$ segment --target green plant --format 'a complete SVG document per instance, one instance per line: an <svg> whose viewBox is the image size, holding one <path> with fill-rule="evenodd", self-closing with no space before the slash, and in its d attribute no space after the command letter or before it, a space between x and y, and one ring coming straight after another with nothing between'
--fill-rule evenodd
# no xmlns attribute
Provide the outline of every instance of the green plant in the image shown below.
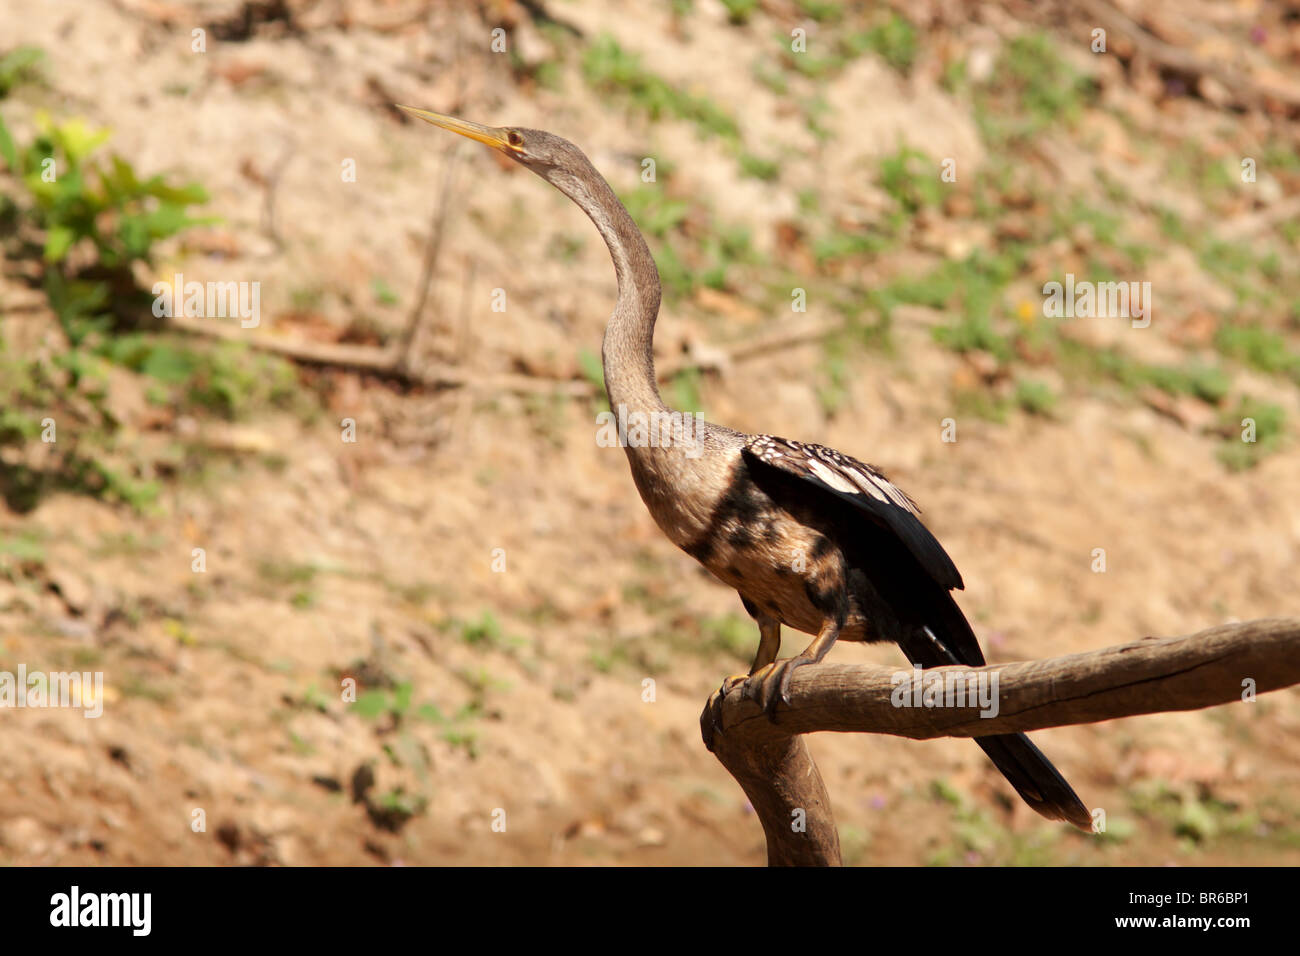
<svg viewBox="0 0 1300 956"><path fill-rule="evenodd" d="M997 66L1017 93L1022 106L1044 124L1060 118L1072 123L1079 118L1086 95L1091 91L1091 82L1066 63L1048 37L1043 34L1031 34L1013 38Z"/></svg>
<svg viewBox="0 0 1300 956"><path fill-rule="evenodd" d="M1048 417L1053 415L1057 401L1057 395L1044 383L1023 379L1017 382L1014 398L1017 404L1025 411L1031 414Z"/></svg>
<svg viewBox="0 0 1300 956"><path fill-rule="evenodd" d="M1300 384L1300 353L1291 350L1285 338L1279 333L1268 330L1257 325L1224 325L1216 332L1215 345L1222 354L1239 360L1265 373L1284 375Z"/></svg>
<svg viewBox="0 0 1300 956"><path fill-rule="evenodd" d="M844 7L839 3L828 0L796 0L796 6L801 14L813 20L823 22L832 22L840 20L844 15Z"/></svg>
<svg viewBox="0 0 1300 956"><path fill-rule="evenodd" d="M659 189L646 188L636 189L619 197L641 230L650 236L661 239L680 227L691 212L691 205L688 201L669 198Z"/></svg>
<svg viewBox="0 0 1300 956"><path fill-rule="evenodd" d="M954 390L952 397L955 411L958 417L972 417L1000 424L1006 423L1008 410L1006 401L995 396L989 390L982 388L963 388Z"/></svg>
<svg viewBox="0 0 1300 956"><path fill-rule="evenodd" d="M1182 394L1190 395L1213 405L1219 404L1228 395L1232 384L1231 377L1222 366L1193 362L1179 366L1146 364L1132 358L1117 348L1092 348L1068 339L1061 339L1057 344L1064 370L1088 379L1109 379L1128 389L1134 390L1149 386L1173 395Z"/></svg>
<svg viewBox="0 0 1300 956"><path fill-rule="evenodd" d="M1274 451L1281 445L1285 432L1286 418L1284 410L1280 406L1243 397L1231 412L1225 413L1222 424L1228 437L1219 447L1217 454L1219 461L1231 471L1241 471L1253 467L1266 455Z"/></svg>
<svg viewBox="0 0 1300 956"><path fill-rule="evenodd" d="M895 153L882 159L880 169L880 182L885 191L895 200L899 207L895 225L900 227L903 220L909 219L924 208L937 206L942 200L944 187L939 177L938 167L921 152L907 147L902 147Z"/></svg>
<svg viewBox="0 0 1300 956"><path fill-rule="evenodd" d="M484 610L476 620L465 620L457 618L446 619L438 626L441 631L455 633L459 640L468 646L488 650L514 651L526 644L524 639L506 634L496 616L491 610Z"/></svg>
<svg viewBox="0 0 1300 956"><path fill-rule="evenodd" d="M779 176L780 172L780 164L775 161L762 158L749 153L741 153L738 160L743 175L767 182L775 181Z"/></svg>
<svg viewBox="0 0 1300 956"><path fill-rule="evenodd" d="M817 396L824 412L828 418L834 416L848 400L849 396L848 388L850 377L846 361L844 336L828 338L825 343L826 360L824 366L827 381L817 386Z"/></svg>
<svg viewBox="0 0 1300 956"><path fill-rule="evenodd" d="M753 648L754 628L753 622L747 618L733 613L721 616L706 618L700 621L699 627L701 640L696 643L696 647L703 653L719 652L742 660L751 654Z"/></svg>
<svg viewBox="0 0 1300 956"><path fill-rule="evenodd" d="M786 96L789 90L789 84L784 74L768 65L766 61L759 61L753 65L751 72L755 80L772 92L781 97Z"/></svg>
<svg viewBox="0 0 1300 956"><path fill-rule="evenodd" d="M1058 123L1073 126L1082 115L1083 107L1096 98L1097 84L1069 65L1058 53L1052 41L1045 34L1025 34L1010 41L999 56L991 82L979 90L975 98L976 120L985 138L996 145L1004 145L1030 137Z"/></svg>
<svg viewBox="0 0 1300 956"><path fill-rule="evenodd" d="M891 241L888 237L875 233L864 231L849 232L836 230L815 239L812 245L813 256L819 266L824 266L861 256L870 256L875 255L887 248Z"/></svg>
<svg viewBox="0 0 1300 956"><path fill-rule="evenodd" d="M739 139L739 129L734 119L707 98L687 93L647 70L638 55L625 51L612 36L602 34L587 48L581 61L586 80L598 91L623 94L654 120L666 115L691 122L704 134L735 141Z"/></svg>
<svg viewBox="0 0 1300 956"><path fill-rule="evenodd" d="M151 477L152 466L134 462L117 433L116 423L105 406L107 363L102 357L73 349L50 360L10 356L1 337L0 341L0 446L8 446L12 453L0 467L0 495L15 512L31 511L45 493L58 490L77 491L125 503L140 510L149 506L158 495L159 485Z"/></svg>
<svg viewBox="0 0 1300 956"><path fill-rule="evenodd" d="M877 54L899 73L908 74L916 58L919 46L916 29L904 18L895 12L891 12L890 16L881 24L867 31L860 39L861 45Z"/></svg>
<svg viewBox="0 0 1300 956"><path fill-rule="evenodd" d="M1012 353L1012 347L1009 339L996 331L987 315L968 315L953 325L933 327L932 334L936 342L956 352L985 351L1004 361L1010 360Z"/></svg>
<svg viewBox="0 0 1300 956"><path fill-rule="evenodd" d="M463 748L473 757L477 752L477 733L470 724L482 716L483 705L480 695L448 716L433 702L415 706L413 684L408 681L397 684L392 690L378 689L366 691L360 694L353 705L354 713L365 719L383 723L388 731L404 732L411 720L418 720L438 727L440 738L454 746ZM393 763L401 763L397 753L399 748L390 747L385 749ZM399 739L400 749L416 751L408 737Z"/></svg>
<svg viewBox="0 0 1300 956"><path fill-rule="evenodd" d="M29 46L20 46L0 56L0 99L6 98L16 87L24 83L33 82L39 79L45 58L44 51L37 47Z"/></svg>
<svg viewBox="0 0 1300 956"><path fill-rule="evenodd" d="M198 343L184 334L153 328L153 294L137 286L135 274L154 262L156 243L204 220L191 217L190 208L206 201L206 192L195 183L177 185L163 175L143 177L121 156L99 152L109 134L76 118L57 122L38 114L34 137L19 145L0 120L0 166L18 181L5 240L5 255L30 260L66 338L66 347L42 358L9 356L0 335L0 442L17 452L0 472L0 494L17 510L30 510L47 490L71 490L122 502L140 510L150 506L160 490L157 473L184 465L191 476L202 469L182 444L147 458L119 433L123 423L108 402L110 380L122 369L149 380L137 388L151 404L237 417L256 405L285 404L295 395L296 373L284 359L252 353L240 343ZM58 427L58 439L44 444L46 455L32 454L49 420Z"/></svg>
<svg viewBox="0 0 1300 956"><path fill-rule="evenodd" d="M34 228L44 236L42 252L46 292L73 345L110 326L114 313L129 320L147 300L136 286L132 272L135 262L152 263L153 244L204 220L189 217L189 207L207 202L207 194L197 183L175 185L159 174L142 179L128 162L115 153L102 160L92 155L109 139L109 131L92 127L79 117L56 123L44 114L37 115L37 135L25 149L19 149L0 120L0 157L26 188L29 201L24 210ZM85 246L88 254L74 263L72 251Z"/></svg>
<svg viewBox="0 0 1300 956"><path fill-rule="evenodd" d="M371 291L375 302L382 305L390 306L398 304L399 298L387 281L381 277L373 277L371 283Z"/></svg>
<svg viewBox="0 0 1300 956"><path fill-rule="evenodd" d="M1180 366L1139 366L1137 372L1139 379L1171 394L1189 394L1211 404L1219 404L1227 395L1231 386L1231 379L1221 367L1195 363Z"/></svg>
<svg viewBox="0 0 1300 956"><path fill-rule="evenodd" d="M940 83L944 90L951 94L959 94L966 89L968 82L966 61L961 59L955 59L946 63L940 78Z"/></svg>
<svg viewBox="0 0 1300 956"><path fill-rule="evenodd" d="M578 360L579 368L584 378L603 393L605 386L603 364L600 355L589 348L583 347L579 352Z"/></svg>
<svg viewBox="0 0 1300 956"><path fill-rule="evenodd" d="M969 798L946 780L937 779L931 782L931 796L951 808L951 840L932 852L927 862L930 866L947 866L965 864L995 864L1019 866L1041 866L1055 864L1061 830L1045 827L1035 828L1020 832L1011 831L974 804Z"/></svg>
<svg viewBox="0 0 1300 956"><path fill-rule="evenodd" d="M727 13L728 21L734 25L745 25L758 7L758 0L721 0Z"/></svg>
<svg viewBox="0 0 1300 956"><path fill-rule="evenodd" d="M1224 837L1249 837L1259 828L1260 818L1256 812L1242 809L1239 805L1216 797L1206 788L1174 787L1162 781L1148 781L1135 787L1129 795L1130 806L1140 815L1160 821L1167 825L1173 834L1182 838L1192 845L1209 843Z"/></svg>
<svg viewBox="0 0 1300 956"><path fill-rule="evenodd" d="M698 368L690 367L682 370L673 377L670 387L674 407L684 412L698 415L702 414L702 401L700 393L701 376Z"/></svg>
<svg viewBox="0 0 1300 956"><path fill-rule="evenodd" d="M502 640L502 631L499 623L493 613L485 610L477 622L462 622L460 627L461 639L470 646L482 646L491 647L499 645Z"/></svg>
<svg viewBox="0 0 1300 956"><path fill-rule="evenodd" d="M153 403L200 407L228 419L236 418L255 408L289 405L296 393L296 373L292 365L283 359L254 352L241 343L206 343L199 345L187 338L175 334L128 332L104 339L97 352L110 361L152 379L163 389L153 394Z"/></svg>
<svg viewBox="0 0 1300 956"><path fill-rule="evenodd" d="M1166 238L1176 243L1186 244L1190 239L1190 235L1184 222L1177 212L1165 206L1160 206L1157 211L1161 233Z"/></svg>
<svg viewBox="0 0 1300 956"><path fill-rule="evenodd" d="M1260 296L1259 290L1271 284L1259 281L1254 277L1260 265L1246 243L1212 240L1202 242L1198 251L1198 261L1203 269L1233 291L1237 301L1241 303Z"/></svg>

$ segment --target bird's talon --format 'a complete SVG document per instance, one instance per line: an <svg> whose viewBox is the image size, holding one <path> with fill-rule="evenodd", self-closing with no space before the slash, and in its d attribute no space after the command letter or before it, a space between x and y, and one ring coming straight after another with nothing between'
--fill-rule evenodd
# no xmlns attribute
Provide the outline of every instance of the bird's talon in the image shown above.
<svg viewBox="0 0 1300 956"><path fill-rule="evenodd" d="M797 657L775 662L759 670L746 681L743 692L746 699L754 700L774 724L775 724L778 705L792 706L789 692L792 674L797 667L812 662L806 657Z"/></svg>
<svg viewBox="0 0 1300 956"><path fill-rule="evenodd" d="M701 732L703 741L708 751L713 753L715 736L724 730L722 720L722 710L726 695L747 680L747 675L730 675L723 680L719 687L711 696L701 717Z"/></svg>
<svg viewBox="0 0 1300 956"><path fill-rule="evenodd" d="M750 675L746 680L742 689L743 698L754 701L774 723L776 706L781 697L780 689L781 675L787 662L783 661L769 664Z"/></svg>

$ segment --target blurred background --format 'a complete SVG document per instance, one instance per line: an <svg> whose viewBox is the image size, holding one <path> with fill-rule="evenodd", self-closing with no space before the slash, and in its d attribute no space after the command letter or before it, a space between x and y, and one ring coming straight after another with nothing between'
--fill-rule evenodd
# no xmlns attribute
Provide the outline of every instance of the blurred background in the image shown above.
<svg viewBox="0 0 1300 956"><path fill-rule="evenodd" d="M763 834L740 789L700 744L697 714L722 677L749 665L758 637L736 598L661 537L634 491L622 452L596 446L600 335L616 294L608 253L588 220L553 188L487 149L408 119L392 103L557 132L584 148L646 232L665 284L657 347L668 402L734 427L825 443L879 466L916 499L968 582L959 598L993 662L1060 655L1242 619L1297 614L1300 500L1300 3L737 0L435 2L431 0L0 0L0 670L103 672L102 718L73 709L0 710L0 862L11 864L760 864ZM859 864L1253 864L1300 863L1300 698L1291 690L1248 704L1041 732L1034 737L1108 826L1093 839L1037 818L968 741L820 735L811 740L832 797L847 862ZM1045 317L1043 285L1067 280L1150 283L1150 320ZM258 293L246 320L154 308L175 275ZM897 648L838 646L833 659L904 665Z"/></svg>

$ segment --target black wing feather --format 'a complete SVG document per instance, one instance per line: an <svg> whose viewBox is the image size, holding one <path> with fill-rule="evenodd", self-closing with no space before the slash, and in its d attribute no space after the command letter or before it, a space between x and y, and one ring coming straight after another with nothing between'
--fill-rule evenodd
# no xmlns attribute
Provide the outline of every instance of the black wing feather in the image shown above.
<svg viewBox="0 0 1300 956"><path fill-rule="evenodd" d="M913 501L875 468L827 447L763 435L751 437L742 451L746 461L754 467L774 468L795 476L853 506L875 523L894 533L932 578L946 590L963 589L964 585L960 574L951 558L918 517L919 510Z"/></svg>

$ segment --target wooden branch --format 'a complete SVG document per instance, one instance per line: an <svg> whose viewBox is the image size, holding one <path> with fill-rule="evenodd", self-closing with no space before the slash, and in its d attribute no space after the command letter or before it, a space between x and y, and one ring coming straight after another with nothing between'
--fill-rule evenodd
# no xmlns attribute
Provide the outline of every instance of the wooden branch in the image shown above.
<svg viewBox="0 0 1300 956"><path fill-rule="evenodd" d="M1209 76L1224 87L1232 103L1238 107L1254 108L1269 97L1290 108L1300 107L1300 89L1264 82L1226 66L1165 42L1143 28L1106 0L1083 0L1082 7L1087 15L1092 17L1109 31L1121 33L1129 38L1138 52L1160 66L1193 76Z"/></svg>
<svg viewBox="0 0 1300 956"><path fill-rule="evenodd" d="M278 230L275 201L280 182L289 163L296 154L296 144L291 142L284 146L280 156L271 167L262 184L264 189L263 220L263 230L274 245L277 252L283 252L285 245L284 241Z"/></svg>
<svg viewBox="0 0 1300 956"><path fill-rule="evenodd" d="M360 345L302 341L246 331L238 323L221 321L212 318L177 315L168 318L167 326L173 330L244 344L251 348L310 364L349 366L363 371L382 373L395 367L398 352L392 350Z"/></svg>
<svg viewBox="0 0 1300 956"><path fill-rule="evenodd" d="M1246 214L1221 222L1217 229L1221 238L1229 240L1243 239L1272 227L1277 224L1300 216L1300 194L1277 201L1271 206L1257 212Z"/></svg>
<svg viewBox="0 0 1300 956"><path fill-rule="evenodd" d="M304 341L246 332L237 325L204 318L173 316L167 322L173 330L243 343L247 346L305 364L346 367L413 384L434 388L465 388L495 392L560 395L577 398L596 396L600 389L584 379L552 378L519 374L478 374L461 368L445 366L408 367L409 345L421 312L414 312L406 332L396 348ZM657 379L664 381L689 368L724 368L732 361L740 361L764 353L823 338L844 328L843 322L823 322L798 330L777 332L731 346L705 346L690 356L666 360L657 366Z"/></svg>
<svg viewBox="0 0 1300 956"><path fill-rule="evenodd" d="M819 341L845 329L844 320L820 320L792 329L778 329L728 346L702 345L691 350L690 354L672 358L656 363L656 376L662 382L683 371L693 368L724 368L732 362L748 359L770 352L784 350L798 345Z"/></svg>
<svg viewBox="0 0 1300 956"><path fill-rule="evenodd" d="M714 742L714 753L741 786L758 816L767 836L769 866L841 865L838 834L825 785L802 736L781 736L752 740L736 734L719 734ZM795 832L793 811L803 809L806 832Z"/></svg>
<svg viewBox="0 0 1300 956"><path fill-rule="evenodd" d="M510 392L528 394L557 394L571 396L591 396L595 390L585 381L542 378L519 374L480 374L458 368L437 366L409 369L403 366L404 349L347 344L312 342L246 332L237 325L204 318L175 316L168 319L168 326L176 330L244 344L252 348L306 364L345 367L408 383L437 389L470 387L495 392Z"/></svg>
<svg viewBox="0 0 1300 956"><path fill-rule="evenodd" d="M412 350L422 321L441 251L448 213L451 206L450 198L460 156L460 141L453 138L444 152L444 169L439 193L432 216L420 278L417 286L418 294L401 341L399 365L402 370L408 372L412 367Z"/></svg>
<svg viewBox="0 0 1300 956"><path fill-rule="evenodd" d="M769 864L839 864L838 839L824 785L799 735L819 731L882 733L919 739L947 736L970 737L1088 723L1152 713L1197 709L1244 700L1246 690L1261 693L1300 684L1300 619L1265 619L1219 626L1192 635L1160 639L1148 637L1134 643L1050 659L973 668L945 667L921 671L923 687L940 676L996 673L996 715L981 716L979 704L969 701L967 706L896 706L895 695L913 687L913 669L825 663L796 669L791 680L790 706L781 705L774 724L735 689L721 701L721 726L712 738L715 755L742 786L759 816L767 838ZM806 812L806 833L792 829L792 811ZM702 730L712 726L712 708L707 705L701 717Z"/></svg>

